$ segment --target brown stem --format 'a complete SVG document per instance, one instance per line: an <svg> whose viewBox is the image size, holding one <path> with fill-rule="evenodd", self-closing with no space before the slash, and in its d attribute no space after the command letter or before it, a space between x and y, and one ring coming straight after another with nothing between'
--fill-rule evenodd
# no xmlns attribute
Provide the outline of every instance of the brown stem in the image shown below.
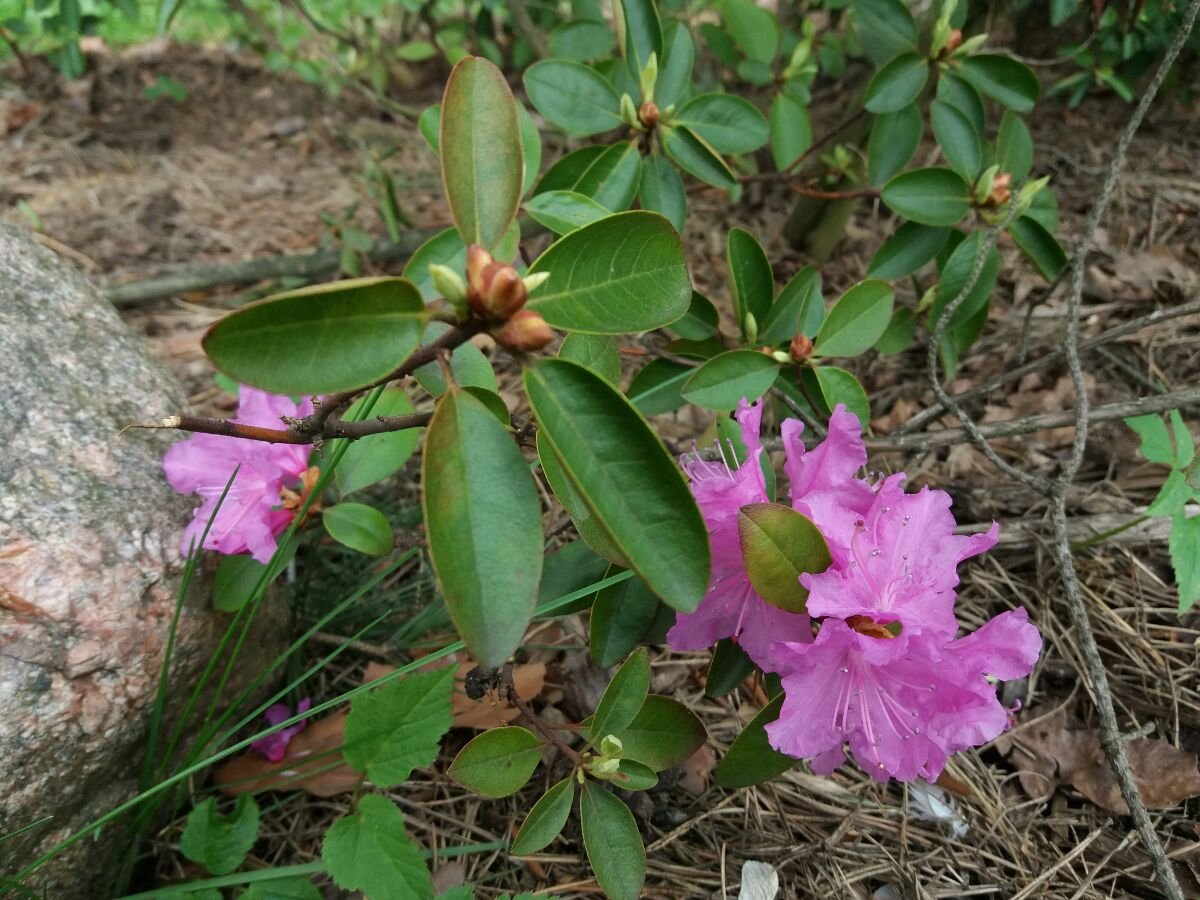
<svg viewBox="0 0 1200 900"><path fill-rule="evenodd" d="M848 191L827 191L803 185L793 186L792 190L799 195L824 200L842 200L868 198L878 198L881 192L879 188L870 186Z"/></svg>
<svg viewBox="0 0 1200 900"><path fill-rule="evenodd" d="M302 435L291 429L274 429L242 424L223 419L191 416L177 416L164 420L164 426L133 426L138 427L164 427L196 433L212 434L262 442L301 445L311 444L318 440L342 439L355 440L372 435L398 431L427 425L433 413L417 413L402 416L378 417L361 421L337 420L327 423L317 435Z"/></svg>
<svg viewBox="0 0 1200 900"><path fill-rule="evenodd" d="M29 64L27 59L20 50L8 30L4 28L0 28L0 39L6 45L17 61L20 67L23 76L28 77L30 74Z"/></svg>
<svg viewBox="0 0 1200 900"><path fill-rule="evenodd" d="M862 119L866 114L865 108L861 108L853 114L820 137L812 142L804 152L783 171L751 174L739 177L738 181L745 182L784 180L795 177L808 159L818 150L838 135Z"/></svg>
<svg viewBox="0 0 1200 900"><path fill-rule="evenodd" d="M507 684L507 695L509 702L515 706L543 739L547 741L562 753L577 767L583 763L580 754L565 744L519 695L512 682L511 673L511 667L505 666L504 677Z"/></svg>

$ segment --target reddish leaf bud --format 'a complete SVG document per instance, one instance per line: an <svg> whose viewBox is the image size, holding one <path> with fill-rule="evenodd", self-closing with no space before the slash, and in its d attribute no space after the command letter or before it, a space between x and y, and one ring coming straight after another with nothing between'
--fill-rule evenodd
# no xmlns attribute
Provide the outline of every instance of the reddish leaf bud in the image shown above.
<svg viewBox="0 0 1200 900"><path fill-rule="evenodd" d="M494 264L493 256L482 246L473 244L468 247L467 254L466 268L468 289L471 294L482 296L486 293L483 281L484 270L489 266Z"/></svg>
<svg viewBox="0 0 1200 900"><path fill-rule="evenodd" d="M660 117L660 113L657 105L652 102L644 102L639 110L639 119L646 128L653 128L658 124Z"/></svg>
<svg viewBox="0 0 1200 900"><path fill-rule="evenodd" d="M992 188L988 196L987 205L993 208L1003 207L1012 198L1011 189L1012 177L1010 173L1002 172L997 175L993 181Z"/></svg>
<svg viewBox="0 0 1200 900"><path fill-rule="evenodd" d="M953 29L950 34L942 50L942 55L947 56L955 51L962 44L963 36L961 29Z"/></svg>
<svg viewBox="0 0 1200 900"><path fill-rule="evenodd" d="M789 350L789 354L792 360L797 363L802 363L809 358L813 350L813 341L808 337L802 333L797 333L793 338L790 344Z"/></svg>
<svg viewBox="0 0 1200 900"><path fill-rule="evenodd" d="M554 339L554 332L539 314L531 310L519 310L501 327L493 333L498 343L510 350L519 351L531 351L543 348Z"/></svg>
<svg viewBox="0 0 1200 900"><path fill-rule="evenodd" d="M488 281L487 299L485 305L487 314L496 319L508 319L524 306L528 295L527 290L518 272L512 266L498 266L494 273L485 273L485 278L490 274Z"/></svg>

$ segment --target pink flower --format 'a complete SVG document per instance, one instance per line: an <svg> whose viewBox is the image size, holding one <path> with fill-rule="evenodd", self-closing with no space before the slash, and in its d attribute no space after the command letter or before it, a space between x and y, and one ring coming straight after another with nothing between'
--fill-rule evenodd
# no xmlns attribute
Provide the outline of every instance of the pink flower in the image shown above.
<svg viewBox="0 0 1200 900"><path fill-rule="evenodd" d="M238 472L204 542L204 547L225 554L250 553L258 562L267 563L277 548L276 538L291 522L295 513L280 506L283 489L293 487L308 471L308 446L274 444L223 436L196 434L170 447L164 459L164 471L171 486L181 493L198 493L202 500L183 536L183 549L186 554L199 540L234 470ZM310 399L297 404L286 398L245 386L241 387L237 423L279 428L281 416L303 417L313 411Z"/></svg>
<svg viewBox="0 0 1200 900"><path fill-rule="evenodd" d="M771 669L771 646L781 640L805 641L811 638L809 616L780 610L763 600L751 586L743 561L738 531L738 511L742 506L769 501L760 462L761 402L751 405L742 399L736 414L748 454L742 466L731 465L722 447L722 462L706 461L692 454L681 461L709 531L713 562L711 587L695 612L679 614L667 637L668 645L677 650L705 649L723 638L734 638L756 665ZM799 438L802 423L784 422L783 434L793 507L814 520L825 532L827 523L851 523L865 511L875 496L867 484L852 477L867 460L858 419L839 405L831 419L828 438L807 454Z"/></svg>
<svg viewBox="0 0 1200 900"><path fill-rule="evenodd" d="M788 642L775 647L775 656L786 697L778 720L766 726L769 741L778 751L800 758L811 758L812 770L827 775L844 761L847 742L857 762L877 780L936 780L951 753L991 741L1007 727L1010 718L985 675L1008 679L1027 675L1040 654L1041 637L1023 609L998 615L969 637L951 641L934 634L892 636L875 624L858 620L852 625L837 618L824 619L814 643Z"/></svg>
<svg viewBox="0 0 1200 900"><path fill-rule="evenodd" d="M292 737L304 730L308 721L302 720L295 724L279 730L251 743L251 749L259 753L271 762L278 762L284 759L288 745ZM310 698L303 698L294 713L287 704L275 704L268 708L264 715L268 725L275 726L293 717L293 715L307 712L311 705Z"/></svg>

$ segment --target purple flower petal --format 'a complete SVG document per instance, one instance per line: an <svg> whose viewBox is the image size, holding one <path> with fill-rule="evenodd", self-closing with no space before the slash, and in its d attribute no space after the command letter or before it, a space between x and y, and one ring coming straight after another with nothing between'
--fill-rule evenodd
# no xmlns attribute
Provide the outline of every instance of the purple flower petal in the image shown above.
<svg viewBox="0 0 1200 900"><path fill-rule="evenodd" d="M285 758L288 745L294 736L304 730L308 720L302 720L293 725L274 732L251 743L251 749L259 753L272 762L279 762ZM307 712L311 707L311 699L303 698L299 704L294 714L287 704L276 704L269 707L264 716L269 726L276 726L297 714Z"/></svg>

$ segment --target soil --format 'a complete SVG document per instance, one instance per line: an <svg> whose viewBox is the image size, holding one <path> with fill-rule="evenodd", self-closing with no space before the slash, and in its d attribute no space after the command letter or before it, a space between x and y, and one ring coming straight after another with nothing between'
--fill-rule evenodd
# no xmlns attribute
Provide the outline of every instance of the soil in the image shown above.
<svg viewBox="0 0 1200 900"><path fill-rule="evenodd" d="M321 213L384 234L361 177L370 154L386 155L402 208L417 228L448 226L436 159L414 126L355 96L333 98L226 49L153 44L118 55L100 51L87 78L67 85L41 68L0 91L0 217L27 225L35 214L46 243L104 285L181 267L308 251L331 240ZM848 765L831 778L812 777L803 766L763 787L732 792L709 785L711 765L758 708L762 694L746 687L716 701L703 696L705 656L655 651L655 689L690 703L709 727L711 751L633 803L650 850L646 897L723 897L736 890L745 859L775 865L786 897L1159 897L1129 818L1097 806L1066 779L1048 796L1031 796L1000 743L955 757L947 771L947 800L967 830L923 816L910 788L877 785ZM1042 722L1065 710L1080 728L1096 726L1090 692L1045 534L1046 499L1002 477L976 449L964 443L933 451L880 454L871 465L951 490L960 522L1025 521L1040 538L994 552L964 569L962 608L970 625L1021 602L1046 638L1046 652L1030 680L1005 688L1018 725ZM1135 142L1088 271L1084 325L1087 335L1200 295L1200 118L1174 95L1159 100ZM1188 751L1200 750L1199 631L1194 613L1180 618L1165 544L1109 541L1081 550L1076 561L1124 729L1146 729ZM1038 173L1051 175L1062 213L1060 237L1068 248L1078 236L1130 107L1111 96L1096 96L1070 112L1052 97L1032 117ZM950 385L959 391L1061 346L1062 298L1035 305L1045 286L1010 244L1001 244L1004 264L988 327ZM779 184L753 184L736 206L717 190L694 189L685 243L696 285L727 310L723 248L729 227L744 226L762 238L782 280L807 261L777 236L794 198ZM1087 362L1093 403L1124 400L1194 384L1200 369L1200 317L1191 315L1113 342ZM187 387L195 411L228 413L232 400L217 387L198 343L204 329L247 289L235 288L169 299L125 314ZM449 846L501 839L535 794L488 802L467 796L445 775L445 759L394 794L414 835L427 845ZM1132 516L1152 498L1166 471L1139 458L1134 437L1120 422L1097 425L1071 504L1072 516ZM571 831L529 863L492 853L438 863L440 884L472 883L481 898L532 888L567 897L599 896ZM349 807L345 796L320 800L296 792L277 795L248 866L285 865L316 860L327 824ZM876 433L887 433L930 402L920 342L898 356L867 355L854 366L872 397ZM857 206L833 259L821 266L828 298L863 277L871 256L892 228L887 210L866 200ZM972 407L983 422L1072 408L1073 398L1061 364L1054 364ZM1154 816L1189 896L1200 897L1200 800L1180 798ZM1006 458L1043 473L1054 472L1072 436L1068 427L995 443ZM581 685L604 683L575 650L552 654L550 683L541 701L553 710ZM178 822L156 836L154 872L165 882L201 877L177 852ZM657 421L667 439L685 446L703 433L711 418L693 412ZM331 695L344 687L376 650L359 646L322 678ZM143 90L165 73L188 89L186 100L146 99ZM836 122L845 97L817 97L815 131ZM401 100L419 108L438 98L433 78ZM580 622L570 618L559 629L563 645L579 645ZM900 285L900 302L916 303L916 291ZM513 371L497 358L507 388Z"/></svg>

